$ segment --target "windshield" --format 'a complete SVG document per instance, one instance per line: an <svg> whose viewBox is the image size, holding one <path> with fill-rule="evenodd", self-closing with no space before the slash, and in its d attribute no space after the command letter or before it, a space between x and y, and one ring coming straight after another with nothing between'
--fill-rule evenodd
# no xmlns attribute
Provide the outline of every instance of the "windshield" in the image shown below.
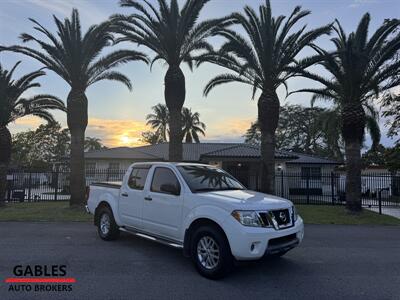
<svg viewBox="0 0 400 300"><path fill-rule="evenodd" d="M212 191L229 190L241 190L245 189L243 185L230 175L224 171L215 167L205 166L188 165L186 166L179 166L177 167L180 172L184 178L189 187L193 193L200 192Z"/></svg>

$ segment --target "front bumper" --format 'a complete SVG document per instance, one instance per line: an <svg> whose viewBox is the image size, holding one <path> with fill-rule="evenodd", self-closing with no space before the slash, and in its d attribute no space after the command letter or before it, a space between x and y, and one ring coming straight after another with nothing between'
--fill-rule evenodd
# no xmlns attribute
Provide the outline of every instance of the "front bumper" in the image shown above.
<svg viewBox="0 0 400 300"><path fill-rule="evenodd" d="M224 223L224 227L230 246L232 254L237 260L254 260L262 258L265 255L278 253L283 251L287 251L297 246L302 242L304 235L304 226L302 218L299 216L293 227L277 230L273 228L248 227L241 224L233 218L228 218Z"/></svg>

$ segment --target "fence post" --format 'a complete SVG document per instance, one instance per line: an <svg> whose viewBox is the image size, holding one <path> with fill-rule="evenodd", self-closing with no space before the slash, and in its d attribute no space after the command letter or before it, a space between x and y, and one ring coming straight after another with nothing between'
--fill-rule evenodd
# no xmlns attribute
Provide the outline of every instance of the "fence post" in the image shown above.
<svg viewBox="0 0 400 300"><path fill-rule="evenodd" d="M309 187L310 189L309 185L310 175L311 175L310 172L307 172L306 179L306 188L307 204L309 204L310 200L310 194Z"/></svg>
<svg viewBox="0 0 400 300"><path fill-rule="evenodd" d="M332 205L336 204L333 202L335 202L334 187L334 172L331 172L331 193Z"/></svg>
<svg viewBox="0 0 400 300"><path fill-rule="evenodd" d="M57 165L56 169L55 178L55 183L54 187L55 189L54 196L54 200L57 201L58 195L58 187L59 183L58 185L59 181L58 183L59 179L59 169Z"/></svg>
<svg viewBox="0 0 400 300"><path fill-rule="evenodd" d="M378 197L379 209L379 213L381 216L382 212L382 205L381 192L381 188L378 192Z"/></svg>
<svg viewBox="0 0 400 300"><path fill-rule="evenodd" d="M281 170L281 195L279 196L284 197L284 177L283 170Z"/></svg>
<svg viewBox="0 0 400 300"><path fill-rule="evenodd" d="M7 185L8 189L7 200L9 202L11 201L11 197L12 191L14 180L14 174L12 174L12 178L11 180L7 180Z"/></svg>
<svg viewBox="0 0 400 300"><path fill-rule="evenodd" d="M27 200L28 202L31 201L31 194L32 178L32 171L29 171L29 175L28 190L28 198Z"/></svg>

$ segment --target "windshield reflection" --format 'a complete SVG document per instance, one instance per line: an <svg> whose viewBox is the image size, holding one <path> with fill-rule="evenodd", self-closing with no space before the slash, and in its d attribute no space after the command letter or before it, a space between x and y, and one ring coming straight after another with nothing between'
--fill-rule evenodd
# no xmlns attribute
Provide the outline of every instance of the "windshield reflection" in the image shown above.
<svg viewBox="0 0 400 300"><path fill-rule="evenodd" d="M187 165L189 166L178 166L178 169L184 178L192 192L204 192L208 191L229 190L242 190L244 189L243 185L230 175L224 171L215 167L203 166Z"/></svg>

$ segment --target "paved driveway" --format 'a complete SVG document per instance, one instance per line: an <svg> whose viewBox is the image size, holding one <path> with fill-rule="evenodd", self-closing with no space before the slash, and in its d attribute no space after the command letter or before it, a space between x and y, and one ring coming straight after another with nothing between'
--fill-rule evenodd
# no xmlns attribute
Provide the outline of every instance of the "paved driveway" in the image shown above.
<svg viewBox="0 0 400 300"><path fill-rule="evenodd" d="M400 227L338 226L306 225L306 236L303 244L283 258L276 261L265 261L240 264L231 276L219 281L211 281L200 277L192 267L190 261L182 256L181 251L124 234L119 241L105 242L98 238L94 225L82 223L0 223L0 299L192 299L365 299L400 299ZM76 278L77 282L72 285L72 291L58 292L9 292L10 284L4 283L4 278L12 276L13 266L28 264L67 265L67 276Z"/></svg>

